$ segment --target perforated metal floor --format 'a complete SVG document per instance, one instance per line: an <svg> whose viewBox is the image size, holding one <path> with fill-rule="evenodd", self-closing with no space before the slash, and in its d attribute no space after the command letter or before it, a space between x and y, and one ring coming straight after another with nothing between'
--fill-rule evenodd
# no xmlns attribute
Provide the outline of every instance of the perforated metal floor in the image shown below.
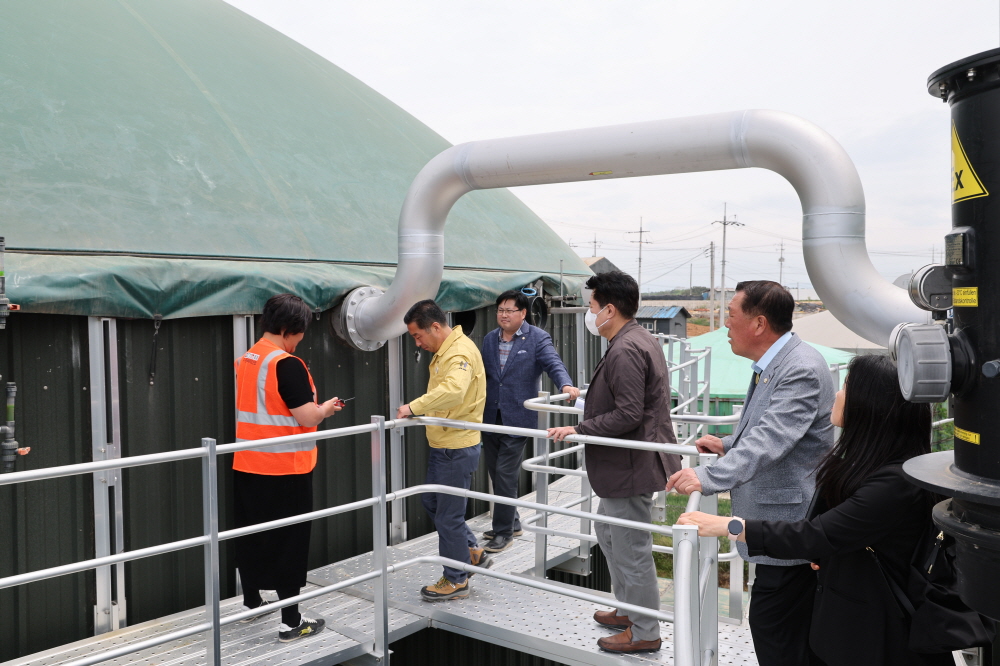
<svg viewBox="0 0 1000 666"><path fill-rule="evenodd" d="M614 633L593 622L594 606L571 598L480 575L472 578L472 594L466 599L432 603L421 601L419 588L437 580L442 573L439 565L415 565L389 576L390 622L390 643L431 626L476 638L567 664L600 666L614 664L673 664L673 625L661 622L662 649L658 653L625 657L602 652L596 646L597 639ZM327 619L327 629L318 636L286 644L277 641L277 615L265 616L252 623L222 627L222 655L225 664L335 664L365 655L372 644L373 608L370 585L360 585L306 602L301 607ZM53 666L131 643L136 643L204 621L203 609L196 609L7 662L0 666ZM205 663L205 640L197 635L105 662L110 665L141 664L192 666ZM748 627L719 622L719 664L757 665ZM494 571L522 575L534 566L534 533L525 532L508 551L495 555ZM309 588L327 585L371 570L371 553L316 569L308 574ZM437 535L433 533L388 549L390 563L437 553ZM549 486L549 503L563 506L579 498L579 478L566 476ZM576 554L577 541L550 536L547 551L550 563L562 562ZM550 528L578 531L579 520L560 516L549 517ZM476 535L491 527L488 514L468 521ZM224 601L223 615L242 610L241 597ZM533 492L522 499L534 501Z"/></svg>

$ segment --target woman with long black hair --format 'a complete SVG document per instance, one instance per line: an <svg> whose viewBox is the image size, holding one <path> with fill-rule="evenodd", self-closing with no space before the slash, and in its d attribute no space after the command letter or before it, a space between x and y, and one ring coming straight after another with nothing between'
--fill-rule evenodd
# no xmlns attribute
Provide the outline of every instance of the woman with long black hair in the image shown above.
<svg viewBox="0 0 1000 666"><path fill-rule="evenodd" d="M817 501L807 520L794 522L739 520L738 539L746 542L750 554L787 559L810 559L818 575L809 642L815 656L828 666L867 664L910 666L955 664L950 653L920 654L908 650L909 620L899 607L875 559L900 586L905 586L910 559L919 539L928 534L934 496L908 482L900 469L906 460L930 452L931 414L930 405L906 402L899 390L895 366L886 356L855 356L850 365L845 388L838 392L830 421L844 430L836 444L817 470ZM732 519L695 512L683 514L678 523L698 526L700 536L726 536Z"/></svg>

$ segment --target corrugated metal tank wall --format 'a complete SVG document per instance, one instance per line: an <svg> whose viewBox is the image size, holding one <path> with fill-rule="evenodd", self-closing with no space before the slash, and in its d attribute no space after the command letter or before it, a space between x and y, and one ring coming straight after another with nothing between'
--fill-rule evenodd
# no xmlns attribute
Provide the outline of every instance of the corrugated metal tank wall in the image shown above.
<svg viewBox="0 0 1000 666"><path fill-rule="evenodd" d="M91 461L87 355L87 319L82 317L17 314L0 333L0 381L16 381L18 388L16 411L17 438L22 446L31 446L31 453L17 462L17 469L50 467ZM71 477L0 488L0 577L94 557L92 486L90 477ZM0 661L85 637L92 631L93 621L89 610L95 601L93 574L83 573L40 581L23 587L0 590Z"/></svg>
<svg viewBox="0 0 1000 666"><path fill-rule="evenodd" d="M153 385L150 378L155 328L150 320L117 320L123 456L198 447L203 437L214 437L221 443L234 441L233 317L207 317L163 321L155 336L156 352ZM16 314L0 334L0 381L18 381L18 439L33 452L18 461L18 471L89 461L91 457L87 318L71 316ZM94 557L94 520L91 476L79 476L0 489L0 577ZM89 573L57 578L0 593L0 662L84 638L93 634L94 574ZM127 470L124 475L125 535L128 550L194 536L202 532L202 486L200 462L184 461ZM320 397L357 397L324 426L335 427L367 422L372 414L394 415L396 405L388 405L386 349L364 354L339 343L330 333L330 313L313 323L296 352L309 364ZM197 548L129 563L126 567L127 618L130 625L203 604L202 552ZM314 483L316 508L338 505L371 495L370 438L366 435L321 443ZM362 511L313 522L309 567L313 568L371 550L370 512ZM418 351L408 335L403 339L404 401L421 394L426 386L430 353ZM424 481L427 451L423 428L405 430L406 485ZM577 377L573 315L555 315L547 327L573 378ZM231 456L220 459L220 528L232 528ZM432 531L418 496L407 500L409 538ZM222 593L226 597L236 594L232 548L222 543ZM480 345L484 334L496 326L495 306L474 311L477 320L470 337ZM588 365L592 368L600 354L599 338L587 334ZM473 489L488 492L488 481L483 462L473 479ZM469 517L487 511L486 502L470 502ZM530 491L530 475L522 474L522 493Z"/></svg>
<svg viewBox="0 0 1000 666"><path fill-rule="evenodd" d="M233 348L232 317L207 317L163 321L157 332L150 320L117 320L121 436L123 457L200 447L203 436L217 439L220 443L234 441L234 383L232 374ZM201 460L186 460L123 470L123 497L126 550L133 550L203 534ZM127 619L130 625L169 613L204 604L202 549L194 548L127 563L126 568ZM220 524L232 527L232 507L228 497L230 473L220 475ZM231 551L224 542L221 562L231 562ZM231 590L232 574L223 577L227 590Z"/></svg>

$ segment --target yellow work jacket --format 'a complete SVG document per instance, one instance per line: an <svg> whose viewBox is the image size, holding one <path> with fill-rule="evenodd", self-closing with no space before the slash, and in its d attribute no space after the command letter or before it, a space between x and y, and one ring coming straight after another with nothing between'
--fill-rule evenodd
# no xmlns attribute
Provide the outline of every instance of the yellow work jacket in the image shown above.
<svg viewBox="0 0 1000 666"><path fill-rule="evenodd" d="M438 351L434 354L429 367L430 374L427 393L409 403L411 411L417 416L427 416L482 423L486 392L486 380L483 362L479 349L462 331L461 326L455 326ZM480 431L431 426L426 426L426 435L430 446L436 448L458 449L476 445L480 442Z"/></svg>

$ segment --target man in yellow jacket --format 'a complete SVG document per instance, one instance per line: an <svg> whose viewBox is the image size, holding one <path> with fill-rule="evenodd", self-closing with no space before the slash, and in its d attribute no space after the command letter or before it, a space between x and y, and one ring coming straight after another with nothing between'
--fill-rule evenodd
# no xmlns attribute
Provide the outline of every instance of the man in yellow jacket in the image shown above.
<svg viewBox="0 0 1000 666"><path fill-rule="evenodd" d="M398 408L396 419L412 416L429 416L481 423L485 404L486 382L483 362L477 345L463 334L461 326L449 327L443 311L432 299L415 303L403 318L409 332L419 348L435 353L429 367L430 375L426 394ZM466 489L470 488L472 475L478 466L481 448L479 431L427 426L426 433L430 449L425 483L446 485ZM467 498L443 493L424 493L422 501L439 535L439 556L488 568L492 563L465 522ZM435 584L421 588L423 600L434 601L466 597L470 592L468 577L464 571L445 565L443 575Z"/></svg>

